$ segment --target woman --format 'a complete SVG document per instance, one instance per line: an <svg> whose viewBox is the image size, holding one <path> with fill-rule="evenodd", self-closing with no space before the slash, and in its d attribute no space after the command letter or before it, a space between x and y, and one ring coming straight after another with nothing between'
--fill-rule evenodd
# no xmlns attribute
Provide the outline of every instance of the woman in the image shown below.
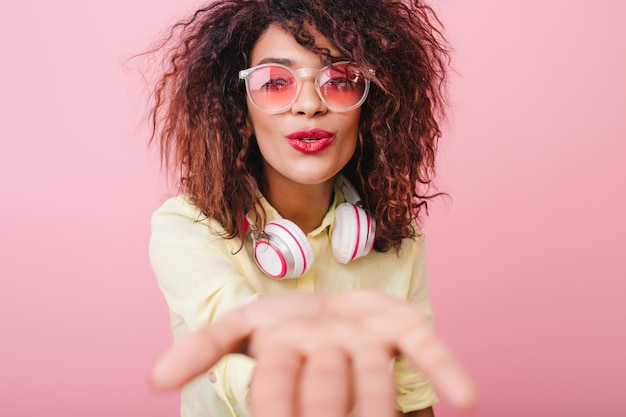
<svg viewBox="0 0 626 417"><path fill-rule="evenodd" d="M180 172L181 192L155 212L150 247L151 262L170 310L176 340L213 322L213 326L192 334L155 369L155 384L165 387L178 386L197 374L202 374L183 388L181 411L183 416L247 416L250 408L256 416L346 416L356 403L358 415L391 416L396 408L406 415L430 416L437 398L421 368L462 403L471 398L471 388L445 348L430 332L431 314L422 237L416 224L426 205L434 163L447 55L430 9L420 2L365 0L224 0L212 2L172 30L166 61L168 65L155 89L154 128L165 161ZM207 373L214 362L229 351L250 356L227 355ZM389 360L395 357L393 376L388 370ZM446 381L444 373L456 375Z"/></svg>

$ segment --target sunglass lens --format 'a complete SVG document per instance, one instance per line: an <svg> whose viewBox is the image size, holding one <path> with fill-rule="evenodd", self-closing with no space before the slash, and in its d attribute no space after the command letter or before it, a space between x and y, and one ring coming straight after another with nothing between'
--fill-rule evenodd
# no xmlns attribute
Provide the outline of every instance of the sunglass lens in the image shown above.
<svg viewBox="0 0 626 417"><path fill-rule="evenodd" d="M361 101L366 91L366 80L364 75L360 69L354 65L350 64L337 64L329 67L326 71L319 74L318 80L320 91L322 95L329 105L338 109L345 109L353 107Z"/></svg>
<svg viewBox="0 0 626 417"><path fill-rule="evenodd" d="M258 69L252 73L249 79L249 91L252 99L260 108L270 111L276 111L284 108L289 105L296 93L297 89L297 81L295 77L291 72L284 68L272 66L266 66Z"/></svg>

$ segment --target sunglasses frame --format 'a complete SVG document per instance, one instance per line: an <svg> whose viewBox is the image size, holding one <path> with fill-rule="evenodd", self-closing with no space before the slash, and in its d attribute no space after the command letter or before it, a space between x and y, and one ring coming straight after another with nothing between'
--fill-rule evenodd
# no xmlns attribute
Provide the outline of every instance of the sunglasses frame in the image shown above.
<svg viewBox="0 0 626 417"><path fill-rule="evenodd" d="M306 68L294 69L284 65L276 63L268 63L255 66L239 71L239 78L245 81L247 95L250 100L256 107L265 112L273 114L283 113L291 108L298 98L302 88L302 81L306 79L314 79L315 83L316 91L321 100L329 109L339 112L346 112L360 107L365 101L368 95L370 86L370 78L368 74L375 75L375 70L364 71L360 66L350 61L337 61L320 69L310 68ZM250 91L250 78L257 70L268 67L278 67L286 70L293 75L296 80L296 91L292 100L286 105L279 109L273 110L269 110L262 107L255 101ZM332 105L326 100L322 94L318 78L320 74L329 69L336 66L347 64L356 67L363 74L365 82L365 87L362 96L358 102L353 105L346 108L338 108Z"/></svg>

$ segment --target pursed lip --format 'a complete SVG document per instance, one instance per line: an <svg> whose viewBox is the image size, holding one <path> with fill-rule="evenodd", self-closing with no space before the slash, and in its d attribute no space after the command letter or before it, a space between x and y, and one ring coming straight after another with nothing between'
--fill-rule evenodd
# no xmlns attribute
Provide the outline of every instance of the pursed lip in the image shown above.
<svg viewBox="0 0 626 417"><path fill-rule="evenodd" d="M332 133L320 128L313 128L311 129L302 129L291 133L286 136L289 140L318 139L325 139L331 138L334 136Z"/></svg>
<svg viewBox="0 0 626 417"><path fill-rule="evenodd" d="M293 148L298 151L307 154L314 154L322 151L330 146L335 138L334 134L323 129L317 128L311 129L304 129L288 134L286 137Z"/></svg>

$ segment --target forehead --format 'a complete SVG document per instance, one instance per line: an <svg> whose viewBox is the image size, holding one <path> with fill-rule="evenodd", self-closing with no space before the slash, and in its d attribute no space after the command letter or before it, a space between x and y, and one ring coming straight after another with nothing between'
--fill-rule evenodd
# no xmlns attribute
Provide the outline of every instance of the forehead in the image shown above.
<svg viewBox="0 0 626 417"><path fill-rule="evenodd" d="M319 65L320 61L318 56L298 43L292 35L276 24L271 24L260 36L252 50L250 66L258 65L260 61L274 58L292 61L295 65L310 66L314 65L310 62L314 61L315 65ZM315 38L317 48L327 48L333 57L339 54L337 49L328 39L312 28L307 28Z"/></svg>

